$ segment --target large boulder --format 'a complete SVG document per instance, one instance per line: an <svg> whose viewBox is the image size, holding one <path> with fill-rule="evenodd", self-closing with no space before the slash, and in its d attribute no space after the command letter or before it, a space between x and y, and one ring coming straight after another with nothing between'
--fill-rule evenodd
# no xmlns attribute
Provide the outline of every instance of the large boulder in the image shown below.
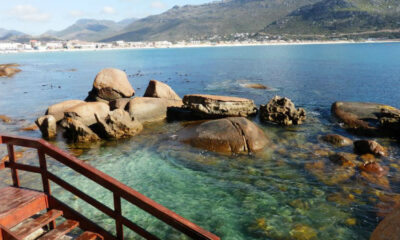
<svg viewBox="0 0 400 240"><path fill-rule="evenodd" d="M11 77L17 73L21 72L22 71L18 68L15 68L19 66L18 64L0 64L0 77Z"/></svg>
<svg viewBox="0 0 400 240"><path fill-rule="evenodd" d="M145 92L144 97L148 97L161 98L176 100L182 100L175 92L171 87L166 84L156 80L151 80Z"/></svg>
<svg viewBox="0 0 400 240"><path fill-rule="evenodd" d="M84 101L80 100L68 100L49 106L45 114L47 115L51 115L55 118L57 122L63 119L65 111L68 109L73 107L79 104L85 103Z"/></svg>
<svg viewBox="0 0 400 240"><path fill-rule="evenodd" d="M63 122L64 128L65 126L65 130L64 134L66 138L73 142L91 142L100 140L99 136L95 133L87 126L83 123L78 120L71 118L66 118Z"/></svg>
<svg viewBox="0 0 400 240"><path fill-rule="evenodd" d="M306 113L304 109L300 108L296 109L294 103L290 99L277 96L276 96L265 105L261 105L260 110L260 117L261 121L266 122L273 122L282 125L286 126L295 125L301 124L306 118Z"/></svg>
<svg viewBox="0 0 400 240"><path fill-rule="evenodd" d="M399 240L400 238L400 207L396 209L390 214L383 219L378 225L371 235L370 240Z"/></svg>
<svg viewBox="0 0 400 240"><path fill-rule="evenodd" d="M157 98L139 97L135 98L131 99L127 106L127 109L131 117L138 121L143 123L146 122L150 122L159 121L165 119L167 115L167 111L168 107L182 107L182 101Z"/></svg>
<svg viewBox="0 0 400 240"><path fill-rule="evenodd" d="M105 103L101 102L86 102L77 105L73 107L66 110L65 111L65 118L72 118L78 120L87 126L97 123L97 121L95 116L96 114L99 118L104 119L108 114L110 110L109 106Z"/></svg>
<svg viewBox="0 0 400 240"><path fill-rule="evenodd" d="M96 129L97 134L103 138L111 138L116 139L133 136L139 133L143 129L143 125L139 121L135 120L130 117L129 113L125 111L120 109L116 109L108 114L108 115L105 119L97 118L98 123Z"/></svg>
<svg viewBox="0 0 400 240"><path fill-rule="evenodd" d="M212 118L235 117L246 117L257 113L257 108L255 105L253 100L242 98L225 96L207 95L194 94L184 96L183 101L185 108L191 110L196 117L207 119Z"/></svg>
<svg viewBox="0 0 400 240"><path fill-rule="evenodd" d="M135 92L128 80L128 78L125 72L120 70L111 68L107 68L100 71L97 75L94 81L92 90L91 91L86 99L88 101L111 101L120 98L129 98L133 96Z"/></svg>
<svg viewBox="0 0 400 240"><path fill-rule="evenodd" d="M54 116L52 115L44 115L46 116L39 117L35 122L36 124L39 128L41 132L43 137L48 139L53 138L56 136L57 132L57 122Z"/></svg>
<svg viewBox="0 0 400 240"><path fill-rule="evenodd" d="M358 134L383 136L390 135L397 135L400 131L400 110L388 105L374 103L352 102L334 102L331 108L332 114L342 122L344 127L349 130Z"/></svg>
<svg viewBox="0 0 400 240"><path fill-rule="evenodd" d="M247 154L258 151L264 148L269 141L262 130L254 123L243 117L230 117L221 119L206 121L191 125L184 128L178 132L178 140L191 145L191 146L216 152L227 154Z"/></svg>

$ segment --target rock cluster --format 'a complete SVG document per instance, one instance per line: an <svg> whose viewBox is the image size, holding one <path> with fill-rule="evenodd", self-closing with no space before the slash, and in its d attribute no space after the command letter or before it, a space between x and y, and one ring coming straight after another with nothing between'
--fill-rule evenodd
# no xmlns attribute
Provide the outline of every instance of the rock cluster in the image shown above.
<svg viewBox="0 0 400 240"><path fill-rule="evenodd" d="M0 77L11 77L18 73L22 71L18 68L16 68L20 65L16 64L0 64Z"/></svg>
<svg viewBox="0 0 400 240"><path fill-rule="evenodd" d="M286 126L295 125L301 124L306 118L306 113L304 109L300 108L296 109L294 104L290 99L277 96L276 96L265 105L261 105L260 110L260 117L261 121L266 122L273 122L282 125Z"/></svg>

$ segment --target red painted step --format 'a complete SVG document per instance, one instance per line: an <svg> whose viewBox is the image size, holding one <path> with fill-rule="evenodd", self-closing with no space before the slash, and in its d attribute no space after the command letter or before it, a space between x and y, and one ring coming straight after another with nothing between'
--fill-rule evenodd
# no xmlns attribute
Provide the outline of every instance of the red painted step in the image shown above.
<svg viewBox="0 0 400 240"><path fill-rule="evenodd" d="M70 220L66 220L55 228L38 239L43 240L52 240L61 238L63 236L68 233L75 228L79 226L79 223L76 221Z"/></svg>
<svg viewBox="0 0 400 240"><path fill-rule="evenodd" d="M76 240L94 240L98 238L98 235L95 233L87 231L88 232L85 232L79 236Z"/></svg>
<svg viewBox="0 0 400 240"><path fill-rule="evenodd" d="M13 231L13 233L22 239L28 236L37 230L47 225L59 217L63 215L62 211L55 210L51 210L46 213L33 220L26 224L20 227L15 231Z"/></svg>

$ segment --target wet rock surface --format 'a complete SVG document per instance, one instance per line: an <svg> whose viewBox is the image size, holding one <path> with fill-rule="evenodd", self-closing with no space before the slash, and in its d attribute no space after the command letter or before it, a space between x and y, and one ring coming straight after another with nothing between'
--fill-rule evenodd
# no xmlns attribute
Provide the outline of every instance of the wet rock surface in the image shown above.
<svg viewBox="0 0 400 240"><path fill-rule="evenodd" d="M387 156L388 154L387 149L385 148L375 141L369 140L359 140L354 142L354 149L356 153L361 154L373 154L377 156Z"/></svg>
<svg viewBox="0 0 400 240"><path fill-rule="evenodd" d="M329 135L322 136L321 139L326 142L332 144L333 146L340 147L348 146L353 145L353 141L350 139L346 137L336 134L327 134Z"/></svg>
<svg viewBox="0 0 400 240"><path fill-rule="evenodd" d="M100 137L96 134L87 126L83 123L78 120L71 118L66 118L64 122L63 123L65 129L65 133L64 134L66 138L73 142L91 142L100 140Z"/></svg>
<svg viewBox="0 0 400 240"><path fill-rule="evenodd" d="M210 118L237 117L246 117L257 113L257 109L255 105L253 100L243 98L224 96L209 95L195 94L190 95L185 95L183 99L184 107L190 110L193 114L199 118L209 119Z"/></svg>
<svg viewBox="0 0 400 240"><path fill-rule="evenodd" d="M261 105L260 110L260 117L261 121L266 122L271 122L286 126L302 124L306 117L306 113L304 109L300 108L296 109L294 103L290 99L277 96L276 96L265 105Z"/></svg>
<svg viewBox="0 0 400 240"><path fill-rule="evenodd" d="M400 110L388 105L374 103L352 102L334 102L331 108L332 113L338 120L344 124L343 127L357 134L377 136L395 136L399 134L399 129Z"/></svg>
<svg viewBox="0 0 400 240"><path fill-rule="evenodd" d="M205 149L211 151L230 154L235 153L249 154L249 153L258 151L264 148L267 144L269 142L263 131L255 124L243 117L231 117L222 119L206 121L188 126L181 130L177 133L179 141L189 144L194 147Z"/></svg>
<svg viewBox="0 0 400 240"><path fill-rule="evenodd" d="M387 216L381 221L377 227L373 232L370 238L370 240L398 240L400 236L400 207L397 208L397 209Z"/></svg>
<svg viewBox="0 0 400 240"><path fill-rule="evenodd" d="M54 138L57 134L57 122L55 117L51 115L46 115L37 119L35 123L39 128L44 138L49 139Z"/></svg>

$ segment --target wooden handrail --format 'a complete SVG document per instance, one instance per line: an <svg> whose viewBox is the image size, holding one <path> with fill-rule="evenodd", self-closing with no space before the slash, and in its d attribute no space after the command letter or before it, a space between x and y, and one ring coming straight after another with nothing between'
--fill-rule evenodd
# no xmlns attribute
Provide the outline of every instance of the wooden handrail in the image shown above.
<svg viewBox="0 0 400 240"><path fill-rule="evenodd" d="M18 174L18 170L41 173L43 182L44 192L49 195L51 195L49 180L54 182L87 202L115 220L116 224L117 239L123 239L123 225L134 231L146 239L158 239L154 235L149 233L139 226L122 216L121 205L121 197L126 200L190 237L194 239L198 239L219 240L219 237L205 230L177 214L117 180L56 147L41 139L37 139L4 135L0 135L0 144L7 144L9 152L9 157L10 161L3 165L6 167L11 168L14 186L19 186ZM68 167L88 178L112 192L114 197L114 210L113 210L59 178L47 170L45 155L49 156ZM14 155L13 146L18 146L37 149L40 162L40 168L16 163Z"/></svg>

